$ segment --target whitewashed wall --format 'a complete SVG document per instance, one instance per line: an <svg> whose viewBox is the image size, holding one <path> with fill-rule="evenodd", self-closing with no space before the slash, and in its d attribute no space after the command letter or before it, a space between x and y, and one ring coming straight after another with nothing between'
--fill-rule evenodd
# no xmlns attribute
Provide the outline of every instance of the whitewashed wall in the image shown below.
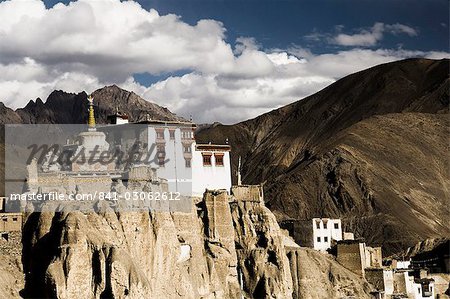
<svg viewBox="0 0 450 299"><path fill-rule="evenodd" d="M203 166L202 152L194 150L193 152L192 167L192 191L194 196L202 196L206 188L207 189L225 189L229 191L231 187L231 174L230 151L215 152L211 153L222 153L224 161L224 166L215 166L215 158L212 154L211 161L212 166Z"/></svg>
<svg viewBox="0 0 450 299"><path fill-rule="evenodd" d="M342 225L340 219L327 219L327 228L324 227L324 219L318 218L312 218L313 232L313 248L321 251L325 251L331 247L331 239L338 241L342 240ZM316 225L316 221L320 222L319 223L319 229ZM337 224L339 228L335 229L335 224ZM327 241L325 241L325 237L327 237ZM321 238L319 243L318 238Z"/></svg>

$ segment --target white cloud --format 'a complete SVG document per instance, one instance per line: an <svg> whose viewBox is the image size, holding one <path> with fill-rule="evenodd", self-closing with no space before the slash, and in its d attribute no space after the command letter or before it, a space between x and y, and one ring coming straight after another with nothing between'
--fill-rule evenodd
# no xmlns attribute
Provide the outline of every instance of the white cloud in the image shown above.
<svg viewBox="0 0 450 299"><path fill-rule="evenodd" d="M335 36L329 39L330 42L338 45L345 46L375 46L383 37L386 32L393 34L406 34L409 36L417 36L418 34L417 30L413 28L406 25L397 23L395 24L386 24L377 22L369 29L371 30L360 29L358 33L353 34L349 34L339 33Z"/></svg>
<svg viewBox="0 0 450 299"><path fill-rule="evenodd" d="M92 91L105 85L117 84L186 117L192 114L197 122L209 122L218 121L229 123L253 117L314 93L343 76L377 64L408 57L425 56L436 58L448 56L448 53L395 50L373 50L351 49L337 53L316 55L300 46L285 50L263 50L254 38L240 37L233 46L225 41L225 26L216 20L200 20L196 25L189 25L176 15L161 15L155 10L145 10L134 1L122 2L118 0L80 0L67 5L59 4L48 10L39 0L11 0L0 3L0 98L6 105L17 108L38 97L45 99L52 90L61 89L69 92ZM171 77L150 86L143 86L133 79L133 74L140 73L159 74L182 70L186 75ZM374 26L367 34L388 32L414 34L401 24L383 25ZM368 37L360 37L367 44L375 42Z"/></svg>
<svg viewBox="0 0 450 299"><path fill-rule="evenodd" d="M403 24L396 23L396 24L389 25L385 25L385 29L389 31L390 33L395 34L399 34L403 33L408 35L411 36L416 36L418 35L418 31L415 29L411 27L407 26Z"/></svg>
<svg viewBox="0 0 450 299"><path fill-rule="evenodd" d="M196 122L208 122L219 121L227 123L232 123L255 117L263 113L292 102L314 93L332 83L339 78L375 65L411 57L424 57L436 59L450 58L450 54L445 52L430 52L382 49L377 50L365 49L354 49L331 54L314 55L302 49L293 48L283 52L276 52L265 55L276 65L273 71L269 76L249 79L245 78L230 78L218 75L192 73L177 77L171 77L147 88L139 85L131 79L122 86L138 93L149 99L157 99L161 103L165 103L171 110L176 111L183 115L193 115ZM295 53L307 53L309 57L301 59L296 58Z"/></svg>
<svg viewBox="0 0 450 299"><path fill-rule="evenodd" d="M95 73L100 79L125 79L130 72L145 71L154 73L186 69L194 69L204 71L217 70L217 58L222 60L224 70L233 68L234 57L230 46L224 40L225 29L221 23L213 20L200 20L194 27L182 22L178 16L172 15L161 16L154 10L147 11L134 2L121 2L117 0L82 0L65 5L59 4L50 9L46 9L40 0L25 1L31 4L29 9L23 6L23 0L13 0L0 3L0 17L7 25L1 26L0 43L1 63L14 62L28 56L41 63L57 65L59 69L71 70L76 69L90 73ZM10 16L9 11L16 6L18 10Z"/></svg>
<svg viewBox="0 0 450 299"><path fill-rule="evenodd" d="M370 31L365 30L361 30L361 32L356 34L351 35L342 33L339 34L332 39L332 42L339 45L346 46L372 46L376 44L383 36L384 24L380 23L376 23L371 29Z"/></svg>

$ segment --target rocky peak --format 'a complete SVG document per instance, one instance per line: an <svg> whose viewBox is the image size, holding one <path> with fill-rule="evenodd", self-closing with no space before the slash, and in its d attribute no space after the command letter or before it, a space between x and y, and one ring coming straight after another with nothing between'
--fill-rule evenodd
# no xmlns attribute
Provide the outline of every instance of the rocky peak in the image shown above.
<svg viewBox="0 0 450 299"><path fill-rule="evenodd" d="M45 103L39 98L34 101L30 100L25 107L16 110L17 116L4 116L5 123L11 119L17 118L14 122L23 123L46 123L75 124L86 123L87 119L87 115L86 110L88 105L86 92L74 93L68 93L61 90L54 90L48 97ZM131 121L138 121L148 116L153 119L162 120L185 120L167 109L143 99L133 92L127 91L115 85L104 87L93 92L94 102L96 106L96 117L98 123L106 123L108 116L119 111L129 116Z"/></svg>
<svg viewBox="0 0 450 299"><path fill-rule="evenodd" d="M168 109L145 100L138 96L136 93L124 90L115 85L110 85L93 92L94 102L98 107L100 118L107 114L112 114L119 111L128 115L132 121L137 121L146 117L147 113L152 119L165 120L183 120L183 119L170 112Z"/></svg>

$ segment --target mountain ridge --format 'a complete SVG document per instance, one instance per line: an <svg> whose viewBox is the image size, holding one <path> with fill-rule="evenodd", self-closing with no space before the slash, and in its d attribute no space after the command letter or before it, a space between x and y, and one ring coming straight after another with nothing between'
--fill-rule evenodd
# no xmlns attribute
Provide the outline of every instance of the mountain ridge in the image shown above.
<svg viewBox="0 0 450 299"><path fill-rule="evenodd" d="M359 232L358 236L366 238L372 245L383 245L387 253L392 253L412 245L421 239L450 235L449 230L440 225L446 221L427 198L437 195L436 206L442 207L444 212L450 211L445 203L450 184L445 156L448 130L449 78L449 60L409 59L380 65L345 77L313 95L250 120L233 125L219 125L198 131L197 138L200 142L222 142L227 137L233 149L233 168L236 175L238 157L242 158L242 181L249 184L265 182L265 192L268 206L281 218L302 220L314 217L342 217L347 228ZM433 212L428 214L420 203L401 205L408 187L413 189L414 173L427 166L421 159L443 162L437 169L432 162L428 165L437 172L428 172L429 178L419 176L426 188L408 198L421 198L422 202L431 205ZM397 165L389 170L397 176L403 175L399 169L412 172L407 181L401 182L399 177L390 177L393 183L378 177L377 173L390 174L383 169L390 165ZM394 211L389 211L389 196L393 196ZM396 215L409 214L410 220L405 216L398 220ZM428 140L428 148L421 145L422 140ZM406 224L405 238L401 237L402 229ZM361 216L365 221L355 221L355 216ZM369 224L377 225L378 229L370 230ZM366 171L366 164L377 170ZM404 165L396 164L396 160L402 161ZM351 161L342 164L342 159ZM429 155L418 155L422 151ZM358 156L351 156L357 150ZM412 157L404 156L414 152ZM390 134L396 138L390 140ZM396 192L387 192L390 188Z"/></svg>
<svg viewBox="0 0 450 299"><path fill-rule="evenodd" d="M0 122L4 124L9 123L31 123L29 124L42 123L75 124L87 122L87 108L88 104L86 92L74 93L68 93L61 90L55 90L50 94L44 103L39 97L35 101L31 100L23 107L15 110L6 107L2 102L0 108ZM148 114L150 118L165 120L185 120L171 112L166 108L141 98L136 93L124 90L116 85L110 85L96 90L92 93L96 110L96 120L100 123L107 123L107 117L119 111L128 115L132 121L137 121L144 118Z"/></svg>

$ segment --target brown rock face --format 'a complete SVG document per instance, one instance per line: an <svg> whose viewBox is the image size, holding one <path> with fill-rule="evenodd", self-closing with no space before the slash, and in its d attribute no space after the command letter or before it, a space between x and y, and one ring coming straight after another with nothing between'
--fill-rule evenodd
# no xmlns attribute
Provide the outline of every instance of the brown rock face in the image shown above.
<svg viewBox="0 0 450 299"><path fill-rule="evenodd" d="M235 239L239 264L239 274L243 283L245 294L251 298L291 298L293 292L291 272L284 243L284 237L274 215L265 207L262 199L257 196L252 196L251 192L244 193L237 189L245 189L241 187L233 187L232 193L236 196L231 204L231 211L233 222L235 229ZM260 190L251 190L254 194Z"/></svg>
<svg viewBox="0 0 450 299"><path fill-rule="evenodd" d="M21 243L21 236L20 232L9 232L7 237L2 236L0 239L0 299L20 298L20 292L23 288L24 282L24 278L21 260L21 252L22 248Z"/></svg>
<svg viewBox="0 0 450 299"><path fill-rule="evenodd" d="M197 137L199 142L223 142L227 137L233 148L233 168L236 169L238 156L242 157L242 171L244 183L257 183L264 182L267 205L274 213L299 220L310 219L314 217L342 217L346 228L354 231L357 237L364 237L370 245L383 245L384 254L389 254L408 247L423 239L449 236L445 215L449 213L446 203L450 183L447 154L448 148L449 60L410 59L382 65L345 77L321 91L302 100L247 121L231 126L215 125L199 131Z"/></svg>
<svg viewBox="0 0 450 299"><path fill-rule="evenodd" d="M234 231L229 204L229 196L225 191L213 192L205 193L205 198L192 207L192 213L140 212L114 212L108 209L101 213L90 213L84 214L80 212L58 213L34 213L29 216L25 226L23 240L24 245L23 258L26 277L25 294L30 297L85 298L240 298L241 291L238 280L237 269L237 259L234 241Z"/></svg>
<svg viewBox="0 0 450 299"><path fill-rule="evenodd" d="M298 291L299 296L296 298L307 299L336 298L373 298L370 294L372 287L363 279L347 269L343 267L338 263L329 255L320 253L312 249L306 248L302 248L297 251L299 265L298 278L299 282Z"/></svg>
<svg viewBox="0 0 450 299"><path fill-rule="evenodd" d="M325 255L302 249L292 242L287 246L286 237L278 225L274 215L265 207L258 186L234 188L236 197L223 190L206 192L203 199L194 204L191 213L163 212L115 212L106 208L103 212L33 213L28 217L23 234L23 264L25 275L25 288L23 293L26 297L51 298L277 298L329 298L344 295L368 298L369 287L366 282L350 272ZM292 267L292 245L296 256L296 268Z"/></svg>
<svg viewBox="0 0 450 299"><path fill-rule="evenodd" d="M7 107L2 103L0 101L0 124L14 124L23 122L19 114L13 110Z"/></svg>
<svg viewBox="0 0 450 299"><path fill-rule="evenodd" d="M235 251L228 251L226 245L219 240L212 244L203 235L204 228L202 220L194 213L189 214L147 213L130 212L116 213L108 211L103 213L82 214L81 212L32 214L27 222L24 233L24 270L26 274L26 294L33 297L81 298L211 298L215 297L238 298L240 293L236 272L232 272L236 265ZM219 250L210 250L210 246L216 246Z"/></svg>

